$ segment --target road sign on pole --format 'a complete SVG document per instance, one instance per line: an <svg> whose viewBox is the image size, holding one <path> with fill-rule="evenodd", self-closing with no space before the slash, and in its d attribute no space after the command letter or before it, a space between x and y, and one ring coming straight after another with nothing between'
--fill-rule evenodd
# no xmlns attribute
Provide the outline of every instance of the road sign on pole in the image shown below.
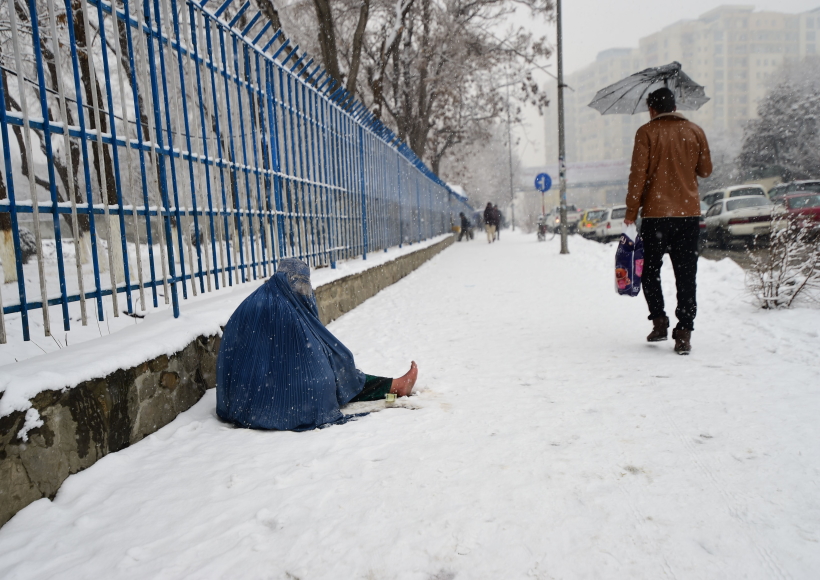
<svg viewBox="0 0 820 580"><path fill-rule="evenodd" d="M542 193L542 216L546 213L545 204L545 198L544 194L551 188L552 183L552 179L547 173L541 173L536 176L535 185L536 189Z"/></svg>
<svg viewBox="0 0 820 580"><path fill-rule="evenodd" d="M548 191L551 187L552 183L552 179L547 173L541 173L536 176L535 181L535 188L542 193Z"/></svg>

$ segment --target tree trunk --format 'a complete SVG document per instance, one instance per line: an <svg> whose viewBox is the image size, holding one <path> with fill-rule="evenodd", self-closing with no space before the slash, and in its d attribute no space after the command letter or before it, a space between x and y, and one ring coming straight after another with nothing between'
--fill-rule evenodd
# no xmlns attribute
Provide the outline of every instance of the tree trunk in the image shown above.
<svg viewBox="0 0 820 580"><path fill-rule="evenodd" d="M92 92L95 89L97 102L100 109L100 130L103 134L108 132L103 95L98 80L92 89L90 81L91 77L90 66L94 66L93 62L89 62L88 56L91 51L87 41L85 30L85 17L78 0L73 0L75 36L78 49L77 54L84 86L85 105L93 109L94 96ZM95 143L91 148L93 152L93 163L101 189L100 195L106 195L108 203L112 205L118 205L112 159L107 146L103 144L98 148ZM88 110L88 126L96 132L96 116L92 110ZM103 183L102 172L99 156L99 149L102 149L105 174L105 183Z"/></svg>
<svg viewBox="0 0 820 580"><path fill-rule="evenodd" d="M360 66L362 49L365 31L369 16L370 0L362 0L358 23L354 35L352 47L351 62L347 82L347 89L351 96L355 96L357 79Z"/></svg>
<svg viewBox="0 0 820 580"><path fill-rule="evenodd" d="M392 37L388 36L382 43L380 60L377 73L371 84L371 89L373 93L374 103L373 109L377 119L381 119L382 115L382 108L384 104L384 77L386 68L391 57L396 52L402 37L404 26L404 21L408 12L413 5L414 0L405 0L407 3L402 5L393 28Z"/></svg>
<svg viewBox="0 0 820 580"><path fill-rule="evenodd" d="M335 27L331 8L329 0L313 0L317 18L318 26L318 38L322 54L322 58L329 75L340 83L342 82L342 77L339 66L335 34Z"/></svg>

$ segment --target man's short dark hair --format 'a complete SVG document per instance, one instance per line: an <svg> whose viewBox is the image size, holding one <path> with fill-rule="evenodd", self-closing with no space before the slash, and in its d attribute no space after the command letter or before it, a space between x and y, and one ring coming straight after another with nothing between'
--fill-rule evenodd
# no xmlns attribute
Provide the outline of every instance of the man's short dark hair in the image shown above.
<svg viewBox="0 0 820 580"><path fill-rule="evenodd" d="M668 88L664 87L654 91L647 96L647 106L659 113L667 113L675 111L675 97L673 92Z"/></svg>

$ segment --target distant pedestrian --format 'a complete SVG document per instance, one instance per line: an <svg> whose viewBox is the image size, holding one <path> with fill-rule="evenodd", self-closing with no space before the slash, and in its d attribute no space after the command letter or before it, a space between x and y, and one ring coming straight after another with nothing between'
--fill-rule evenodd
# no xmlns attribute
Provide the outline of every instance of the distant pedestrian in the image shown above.
<svg viewBox="0 0 820 580"><path fill-rule="evenodd" d="M473 238L472 229L472 225L469 220L463 212L460 212L460 231L458 241L461 241L463 237L466 237L467 241L471 240Z"/></svg>
<svg viewBox="0 0 820 580"><path fill-rule="evenodd" d="M660 276L663 254L669 253L675 276L677 290L676 327L673 332L677 354L689 354L696 313L696 284L700 207L697 177L707 178L712 171L709 147L703 130L676 111L674 92L667 88L661 88L649 94L647 99L650 121L638 129L635 139L626 201L627 209L624 225L634 224L642 207L641 236L644 244L643 289L654 330L646 337L649 342L667 340L669 320L665 312Z"/></svg>
<svg viewBox="0 0 820 580"><path fill-rule="evenodd" d="M500 230L503 223L503 216L498 207L496 203L493 207L495 215L496 225L496 237L495 235L496 240L500 241Z"/></svg>
<svg viewBox="0 0 820 580"><path fill-rule="evenodd" d="M485 231L488 239L488 243L492 243L495 239L495 235L497 226L497 219L495 211L491 202L488 202L484 212Z"/></svg>

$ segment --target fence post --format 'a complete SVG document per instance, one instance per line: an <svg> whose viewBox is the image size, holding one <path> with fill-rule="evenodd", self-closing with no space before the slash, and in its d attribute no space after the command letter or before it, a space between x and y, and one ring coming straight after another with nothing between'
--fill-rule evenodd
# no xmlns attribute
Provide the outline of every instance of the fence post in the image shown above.
<svg viewBox="0 0 820 580"><path fill-rule="evenodd" d="M24 272L23 268L22 251L20 243L18 219L13 176L13 169L8 134L8 128L5 101L5 90L3 77L0 77L0 130L2 134L2 139L4 162L6 177L6 192L9 205L12 239L15 255L15 263L17 274L17 282L24 341L30 341L30 336ZM3 244L8 243L8 239L4 239ZM4 268L9 268L4 262ZM7 235L0 231L0 235Z"/></svg>
<svg viewBox="0 0 820 580"><path fill-rule="evenodd" d="M359 150L359 165L360 177L361 199L362 227L363 243L363 260L367 260L368 238L367 215L367 203L365 190L366 186L364 163L364 145L363 141L364 137L364 132L363 128L360 124L358 128Z"/></svg>
<svg viewBox="0 0 820 580"><path fill-rule="evenodd" d="M403 234L403 217L401 193L402 174L401 171L401 157L397 153L396 157L397 161L397 207L399 231L399 248L402 248L404 239Z"/></svg>

